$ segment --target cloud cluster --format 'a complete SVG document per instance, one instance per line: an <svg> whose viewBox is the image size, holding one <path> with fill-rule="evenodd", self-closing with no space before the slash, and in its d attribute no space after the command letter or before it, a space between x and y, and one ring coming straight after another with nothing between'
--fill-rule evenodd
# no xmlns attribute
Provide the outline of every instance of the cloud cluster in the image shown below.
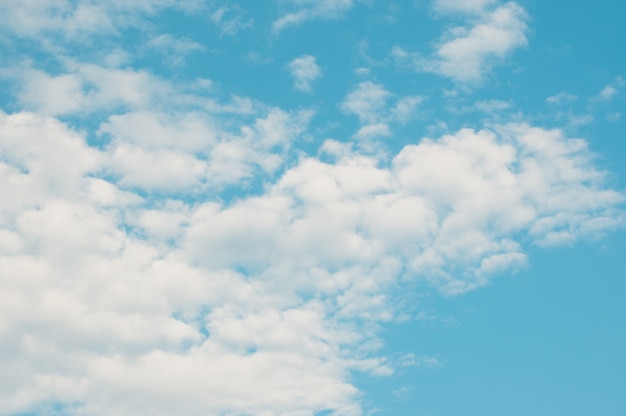
<svg viewBox="0 0 626 416"><path fill-rule="evenodd" d="M353 374L360 372L383 377L401 369L442 365L438 358L401 351L394 359L382 355L379 327L405 313L393 294L419 282L449 297L465 293L526 265L528 247L569 244L624 224L623 194L609 188L585 141L520 122L449 132L437 138L415 137L395 154L383 150L395 127L412 119L424 97L395 95L378 82L359 82L333 108L359 120L356 133L345 141L318 138L319 130L310 127L314 111L270 106L246 97L216 98L207 79L168 81L145 68L122 67L123 51L107 64L55 56L53 70L33 60L1 73L13 82L14 111L0 110L0 396L0 415L33 414L84 416L237 415L357 415L365 414ZM450 30L438 44L427 69L466 85L481 81L495 62L525 43L526 17L520 5L486 0L438 0L434 10L468 19L468 25ZM6 33L48 41L114 34L165 8L196 10L200 2L160 0L121 1L26 0L20 3L0 0L0 20ZM285 13L271 24L275 33L310 20L339 18L354 6L356 1L279 0ZM153 33L145 46L170 50L174 68L186 55L204 47L185 37ZM299 91L309 92L321 73L314 56L301 55L287 65ZM206 16L227 36L247 26L238 7L225 5ZM500 113L514 105L510 101L478 100L470 110ZM415 319L454 323L454 319L423 313ZM607 89L602 95L608 100L616 94ZM559 93L554 103L569 99Z"/></svg>
<svg viewBox="0 0 626 416"><path fill-rule="evenodd" d="M64 414L81 415L253 414L308 415L328 409L343 415L361 415L356 388L350 384L350 374L356 370L389 375L395 367L377 353L376 324L395 317L391 289L405 279L427 281L446 295L456 295L483 285L494 275L525 265L525 244L562 244L609 229L624 221L618 208L624 196L603 186L603 173L595 169L584 141L566 138L562 132L513 123L482 131L462 130L435 140L425 139L402 149L389 164L351 149L349 144L326 141L319 157L304 156L258 194L223 203L214 198L165 197L155 201L143 195L147 190L174 187L188 197L196 188L176 179L189 169L189 178L195 178L195 164L189 160L174 161L219 141L209 120L197 114L172 116L135 112L110 117L100 129L114 138L105 148L88 145L83 134L52 118L30 113L0 114L1 187L4 197L0 212L0 329L4 365L0 381L0 414L63 408ZM278 110L245 129L241 136L252 135L242 149L264 141L269 152L277 151L272 144L292 140L299 133L283 126L286 113ZM370 107L353 107L367 120Z"/></svg>

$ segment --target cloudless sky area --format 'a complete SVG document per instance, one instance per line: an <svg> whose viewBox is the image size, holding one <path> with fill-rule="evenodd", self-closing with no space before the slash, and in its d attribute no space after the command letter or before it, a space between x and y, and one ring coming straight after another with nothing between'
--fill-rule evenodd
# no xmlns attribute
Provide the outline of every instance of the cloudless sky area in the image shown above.
<svg viewBox="0 0 626 416"><path fill-rule="evenodd" d="M626 416L626 135L625 1L453 0L204 0L0 0L0 416L212 416L331 415L482 416Z"/></svg>

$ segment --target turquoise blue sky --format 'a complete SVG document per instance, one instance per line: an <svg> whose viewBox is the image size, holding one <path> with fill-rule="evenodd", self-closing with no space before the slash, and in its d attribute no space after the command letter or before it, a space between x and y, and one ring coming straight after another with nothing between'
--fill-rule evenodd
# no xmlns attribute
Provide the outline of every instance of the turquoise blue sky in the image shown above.
<svg viewBox="0 0 626 416"><path fill-rule="evenodd" d="M240 1L0 0L0 393L0 415L22 416L391 415L423 416L626 415L626 280L625 190L626 186L626 61L619 47L626 38L625 2L458 0L296 0Z"/></svg>

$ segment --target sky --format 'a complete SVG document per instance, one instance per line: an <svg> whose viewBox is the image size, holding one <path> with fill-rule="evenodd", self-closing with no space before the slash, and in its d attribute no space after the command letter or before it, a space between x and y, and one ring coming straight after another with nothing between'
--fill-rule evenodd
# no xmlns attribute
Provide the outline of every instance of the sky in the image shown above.
<svg viewBox="0 0 626 416"><path fill-rule="evenodd" d="M15 416L244 416L403 415L409 416L626 415L626 256L626 141L626 61L620 47L626 37L624 1L454 0L269 0L265 1L135 0L0 0L0 415Z"/></svg>

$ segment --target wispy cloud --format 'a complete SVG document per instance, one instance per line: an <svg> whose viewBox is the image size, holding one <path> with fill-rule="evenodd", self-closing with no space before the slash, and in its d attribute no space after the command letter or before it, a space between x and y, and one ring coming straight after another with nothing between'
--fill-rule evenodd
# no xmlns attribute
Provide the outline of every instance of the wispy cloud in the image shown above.
<svg viewBox="0 0 626 416"><path fill-rule="evenodd" d="M162 55L165 62L173 66L179 66L183 64L187 56L195 52L201 51L205 49L202 45L190 39L183 37L175 37L169 34L162 34L151 39L147 44L147 46L157 51Z"/></svg>
<svg viewBox="0 0 626 416"><path fill-rule="evenodd" d="M291 26L296 26L307 21L318 19L335 19L340 17L354 6L355 0L281 0L280 2L283 7L289 11L284 14L273 22L272 27L275 32L279 32Z"/></svg>
<svg viewBox="0 0 626 416"><path fill-rule="evenodd" d="M557 94L546 98L546 102L550 104L557 104L570 103L575 101L579 98L575 95L565 91L562 91Z"/></svg>
<svg viewBox="0 0 626 416"><path fill-rule="evenodd" d="M602 89L593 99L595 101L602 101L607 102L612 100L615 95L617 95L618 91L619 90L615 87L610 85Z"/></svg>
<svg viewBox="0 0 626 416"><path fill-rule="evenodd" d="M251 28L254 24L254 19L251 18L245 19L242 12L241 8L237 6L222 6L212 12L210 16L210 21L219 27L221 37L222 36L229 35L231 36L236 34L242 30Z"/></svg>

